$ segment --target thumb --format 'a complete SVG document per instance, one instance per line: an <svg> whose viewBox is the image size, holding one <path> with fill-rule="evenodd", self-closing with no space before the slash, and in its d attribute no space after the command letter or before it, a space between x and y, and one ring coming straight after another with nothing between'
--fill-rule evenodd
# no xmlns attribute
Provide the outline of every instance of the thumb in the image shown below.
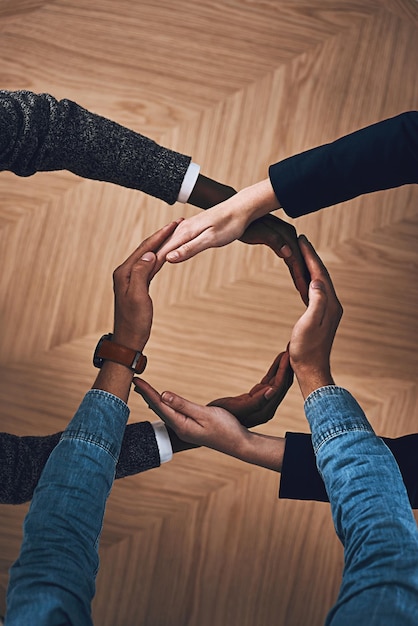
<svg viewBox="0 0 418 626"><path fill-rule="evenodd" d="M149 282L151 278L151 273L155 265L156 261L156 257L155 253L151 251L146 251L141 257L134 265L131 272L130 281L131 284L134 288L143 284L144 281Z"/></svg>
<svg viewBox="0 0 418 626"><path fill-rule="evenodd" d="M314 319L319 323L321 323L326 311L328 299L325 284L317 279L310 282L309 289L309 300L307 312L309 316L310 316Z"/></svg>

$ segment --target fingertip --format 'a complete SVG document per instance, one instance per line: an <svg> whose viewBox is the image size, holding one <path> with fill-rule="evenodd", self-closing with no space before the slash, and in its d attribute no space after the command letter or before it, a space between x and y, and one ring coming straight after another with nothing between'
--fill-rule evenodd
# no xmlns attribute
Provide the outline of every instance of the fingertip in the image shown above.
<svg viewBox="0 0 418 626"><path fill-rule="evenodd" d="M166 259L169 262L175 262L179 260L180 260L180 253L176 250L174 251L172 251L167 254Z"/></svg>
<svg viewBox="0 0 418 626"><path fill-rule="evenodd" d="M161 394L161 399L164 403L169 404L170 404L173 402L174 398L173 394L170 392L166 391Z"/></svg>
<svg viewBox="0 0 418 626"><path fill-rule="evenodd" d="M312 289L319 290L324 292L325 293L326 292L325 285L323 282L317 279L316 279L312 281L311 280L310 287Z"/></svg>
<svg viewBox="0 0 418 626"><path fill-rule="evenodd" d="M270 387L264 392L263 397L267 400L271 399L274 395L276 393L276 389L272 387Z"/></svg>
<svg viewBox="0 0 418 626"><path fill-rule="evenodd" d="M289 245L288 244L284 244L280 249L280 253L281 253L284 259L289 259L293 254L291 249Z"/></svg>
<svg viewBox="0 0 418 626"><path fill-rule="evenodd" d="M155 262L156 258L156 254L151 251L149 251L142 255L141 259L142 261L151 262L151 261Z"/></svg>

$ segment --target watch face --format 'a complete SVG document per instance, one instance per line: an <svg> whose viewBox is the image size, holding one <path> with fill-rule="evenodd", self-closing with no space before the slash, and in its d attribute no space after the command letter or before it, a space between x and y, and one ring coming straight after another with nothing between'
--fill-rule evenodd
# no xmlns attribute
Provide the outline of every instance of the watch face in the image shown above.
<svg viewBox="0 0 418 626"><path fill-rule="evenodd" d="M93 364L95 367L100 369L103 365L104 361L104 359L98 356L98 353L102 344L104 340L111 340L112 336L112 332L104 335L100 338L95 350L93 357Z"/></svg>

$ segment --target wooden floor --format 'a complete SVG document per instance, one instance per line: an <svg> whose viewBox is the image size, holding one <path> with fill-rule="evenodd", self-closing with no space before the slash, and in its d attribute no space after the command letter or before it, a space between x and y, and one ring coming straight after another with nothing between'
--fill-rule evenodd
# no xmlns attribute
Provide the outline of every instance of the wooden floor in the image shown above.
<svg viewBox="0 0 418 626"><path fill-rule="evenodd" d="M0 5L0 87L7 89L28 89L70 99L189 155L202 166L202 172L240 188L265 177L269 163L418 105L418 3L413 0L308 0L217 0L159 0L1 0ZM279 475L206 450L183 452L163 467L116 483L106 511L94 613L97 626L320 626L338 592L344 555L333 529L328 504L277 500ZM90 357L99 335L112 329L111 272L141 240L172 217L193 215L193 207L170 206L140 193L58 172L21 179L5 172L0 175L1 330L0 371L1 430L21 434L47 434L63 429L95 377ZM363 405L375 429L382 435L397 436L417 430L418 189L411 186L364 197L295 221L298 231L306 233L327 263L346 313L334 349L333 369L337 383L347 386ZM282 263L270 250L236 244L203 254L188 263L166 269L152 285L156 319L148 351L147 379L159 389L170 388L198 402L246 391L260 378L276 353L285 347L293 325L303 309ZM4 612L8 568L18 554L26 506L0 508L0 612ZM273 421L259 430L274 435L307 430L302 401L295 384ZM131 422L151 418L139 397L131 398Z"/></svg>

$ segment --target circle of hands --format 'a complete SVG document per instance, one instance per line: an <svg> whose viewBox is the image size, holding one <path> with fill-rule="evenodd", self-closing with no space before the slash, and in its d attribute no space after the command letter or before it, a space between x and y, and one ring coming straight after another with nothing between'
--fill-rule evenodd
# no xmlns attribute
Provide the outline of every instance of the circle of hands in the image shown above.
<svg viewBox="0 0 418 626"><path fill-rule="evenodd" d="M249 391L238 396L215 399L206 406L201 406L167 391L161 394L142 378L134 378L135 391L140 394L148 405L166 424L176 451L202 445L239 457L237 447L245 441L249 428L268 422L272 418L293 382L295 365L298 361L301 344L305 344L308 333L312 338L308 349L302 347L304 366L310 360L317 366L318 351L322 356L324 369L329 371L329 356L333 340L342 312L328 273L312 246L304 236L298 237L294 227L273 215L269 214L254 221L238 233L240 240L250 245L259 244L267 245L286 263L295 286L307 308L293 331L291 340L286 349L277 355L264 377ZM166 259L167 251L178 245L177 229L186 222L181 219L167 225L146 239L114 273L115 311L114 340L141 351L149 338L152 322L152 303L148 290L151 279L160 270ZM309 301L316 301L314 312L310 310ZM205 246L192 253L187 252L188 259ZM210 242L206 247L215 247Z"/></svg>

